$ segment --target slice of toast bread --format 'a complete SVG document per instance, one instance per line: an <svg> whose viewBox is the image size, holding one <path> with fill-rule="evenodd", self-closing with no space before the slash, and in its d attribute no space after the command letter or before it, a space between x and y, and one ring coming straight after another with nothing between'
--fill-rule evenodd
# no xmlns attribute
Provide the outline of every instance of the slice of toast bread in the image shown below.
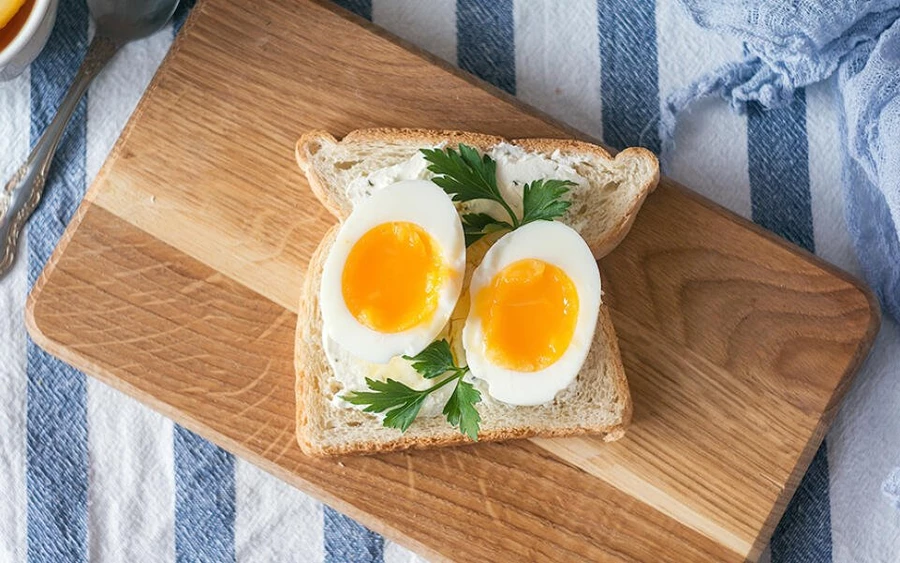
<svg viewBox="0 0 900 563"><path fill-rule="evenodd" d="M419 417L405 433L382 426L379 417L333 404L332 399L344 389L335 377L324 350L319 293L323 266L337 231L337 226L324 237L310 261L301 295L295 351L298 442L305 453L317 455L372 453L411 448L423 448L472 442L440 417ZM482 420L479 435L480 442L539 436L554 437L591 433L611 442L623 436L631 417L632 404L608 307L601 305L594 339L587 358L574 383L550 403L531 407L512 406L496 401L483 401L477 405ZM583 162L577 173L589 179L590 189L574 196L570 220L577 218L582 226L581 233L597 258L605 255L626 235L643 200L658 182L658 167L654 155L643 149L627 149L613 158L603 148L577 141L548 139L530 139L511 142L526 151L544 154L577 154ZM297 144L297 159L320 202L341 220L353 210L346 188L353 179L408 160L421 148L463 143L485 151L506 140L498 137L453 131L373 129L354 131L339 142L327 132L313 131L303 136ZM467 277L480 260L480 255L469 260Z"/></svg>

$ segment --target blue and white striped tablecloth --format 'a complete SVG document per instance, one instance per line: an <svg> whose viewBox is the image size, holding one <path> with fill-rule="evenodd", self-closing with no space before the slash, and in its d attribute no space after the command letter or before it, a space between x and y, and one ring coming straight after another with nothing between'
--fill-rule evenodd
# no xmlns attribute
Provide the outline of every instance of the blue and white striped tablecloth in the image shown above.
<svg viewBox="0 0 900 563"><path fill-rule="evenodd" d="M121 394L49 357L28 339L22 321L25 296L167 50L188 9L181 6L174 25L124 50L91 88L60 146L43 204L30 225L20 262L0 287L0 562L13 561L328 561L416 561L417 557L174 424ZM741 55L740 42L699 30L671 0L342 0L346 7L554 116L615 146L640 145L659 151L655 123L662 97L700 73ZM766 112L752 108L747 116L732 115L722 101L700 103L680 124L668 174L714 200L851 271L857 270L843 217L838 129L833 84L820 84L799 93L792 107ZM900 457L900 330L887 320L873 352L777 530L766 558L776 561L900 562L900 515L880 487ZM61 0L56 27L47 48L26 74L0 86L0 176L7 178L48 122L85 51L90 31L84 0Z"/></svg>

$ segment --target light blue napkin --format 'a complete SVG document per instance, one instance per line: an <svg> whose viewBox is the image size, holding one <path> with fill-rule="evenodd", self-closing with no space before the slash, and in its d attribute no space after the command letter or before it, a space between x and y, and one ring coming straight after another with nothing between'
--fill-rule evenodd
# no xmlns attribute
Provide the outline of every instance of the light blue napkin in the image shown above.
<svg viewBox="0 0 900 563"><path fill-rule="evenodd" d="M892 473L884 484L883 490L888 497L892 499L896 508L900 511L900 467Z"/></svg>
<svg viewBox="0 0 900 563"><path fill-rule="evenodd" d="M900 241L898 237L900 222L900 18L876 40L859 46L844 59L838 73L838 86L841 99L841 127L843 147L843 178L848 228L855 245L860 264L867 280L877 293L886 311L900 321Z"/></svg>
<svg viewBox="0 0 900 563"><path fill-rule="evenodd" d="M840 103L844 190L848 228L864 275L877 294L885 311L900 322L900 168L900 0L809 0L786 2L775 0L681 0L695 22L702 27L740 37L745 43L743 60L730 63L698 79L685 88L667 95L658 125L663 146L662 162L665 170L667 152L672 148L677 114L699 98L717 94L729 100L734 110L742 114L752 100L769 109L792 103L794 90L827 79L836 73ZM884 492L900 510L900 467L884 482Z"/></svg>
<svg viewBox="0 0 900 563"><path fill-rule="evenodd" d="M677 114L702 97L716 94L727 98L736 112L743 113L752 100L770 109L792 102L794 90L826 79L836 73L842 108L846 217L864 275L877 294L886 312L900 321L900 241L897 227L900 223L900 22L900 0L809 0L790 2L771 0L681 0L696 23L702 27L738 36L745 41L745 57L701 77L685 88L667 95L659 123L665 168L667 150L672 148Z"/></svg>

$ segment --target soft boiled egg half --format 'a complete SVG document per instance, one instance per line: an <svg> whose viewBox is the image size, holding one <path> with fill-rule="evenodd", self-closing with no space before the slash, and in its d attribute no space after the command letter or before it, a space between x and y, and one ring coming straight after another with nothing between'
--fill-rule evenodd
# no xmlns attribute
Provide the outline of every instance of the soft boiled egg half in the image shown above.
<svg viewBox="0 0 900 563"><path fill-rule="evenodd" d="M471 374L485 381L492 398L514 405L526 406L543 404L553 400L557 393L571 384L582 367L591 346L600 306L600 278L598 268L589 247L576 231L560 222L538 221L521 227L500 238L487 252L483 260L473 274L470 287L470 309L463 331L463 344Z"/></svg>
<svg viewBox="0 0 900 563"><path fill-rule="evenodd" d="M356 206L341 227L324 265L320 296L323 324L326 334L350 353L369 362L382 364L399 355L415 355L429 345L445 326L460 295L465 273L465 246L463 230L458 214L448 195L433 182L422 180L409 180L396 183L376 192Z"/></svg>

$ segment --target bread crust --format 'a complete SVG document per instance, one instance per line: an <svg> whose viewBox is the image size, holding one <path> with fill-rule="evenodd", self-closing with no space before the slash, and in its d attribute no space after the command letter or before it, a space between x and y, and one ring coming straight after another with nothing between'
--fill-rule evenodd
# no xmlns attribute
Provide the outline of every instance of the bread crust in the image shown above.
<svg viewBox="0 0 900 563"><path fill-rule="evenodd" d="M558 150L562 153L591 154L606 160L634 160L648 163L654 172L644 180L638 191L638 195L618 220L613 228L600 237L586 241L597 261L610 253L626 236L647 196L655 190L659 180L659 171L656 158L652 152L640 147L627 148L613 156L602 147L586 142L569 139L535 138L508 140L502 137L477 133L448 130L381 128L370 128L354 130L339 141L326 130L312 130L301 136L296 145L295 154L299 166L306 173L311 189L320 202L334 215L343 221L353 210L350 201L328 189L324 180L310 164L311 157L321 147L328 144L343 144L383 142L404 142L423 147L445 142L451 145L465 144L485 151L502 142L514 144L530 152L551 153Z"/></svg>
<svg viewBox="0 0 900 563"><path fill-rule="evenodd" d="M628 148L614 157L601 147L580 141L563 139L520 139L509 141L501 137L467 132L418 129L373 128L353 131L339 141L325 130L308 131L297 142L295 153L298 164L308 177L310 188L325 208L342 221L353 211L351 202L335 193L311 164L312 158L324 146L341 143L406 142L418 146L431 146L443 142L453 145L462 143L485 151L502 142L509 142L528 151L549 153L558 150L563 153L593 154L602 159L639 159L652 162L654 173L639 190L639 196L617 222L614 230L598 240L587 241L597 259L609 253L626 235L647 195L655 189L659 176L655 156L644 148ZM427 448L472 443L471 439L447 425L446 431L427 436L404 434L388 439L347 442L335 445L326 445L312 439L315 428L314 414L329 408L322 386L330 378L331 370L322 347L321 320L318 299L323 266L338 229L336 225L323 238L310 260L301 294L295 348L297 424L297 438L302 450L309 455L371 454L398 450ZM485 442L534 437L560 437L588 434L597 435L605 441L615 441L623 436L631 420L633 407L615 332L607 306L603 304L600 308L593 346L607 345L607 377L612 377L617 397L624 403L620 420L616 424L600 426L543 427L538 424L480 431L479 442Z"/></svg>
<svg viewBox="0 0 900 563"><path fill-rule="evenodd" d="M552 152L557 149L562 153L594 154L601 158L610 159L636 159L656 162L656 157L647 149L640 147L633 147L627 148L613 156L602 147L585 142L574 140L538 138L530 139L516 139L511 142L530 152ZM639 191L640 195L632 203L627 211L620 219L615 228L610 231L607 236L594 240L587 241L595 258L599 260L608 254L623 240L630 230L639 210L648 195L654 191L659 182L659 168L655 166L655 173L645 181Z"/></svg>
<svg viewBox="0 0 900 563"><path fill-rule="evenodd" d="M327 189L324 179L309 165L310 158L317 148L328 143L363 143L404 141L423 147L437 144L445 141L449 144L465 144L485 151L506 139L501 137L460 131L446 130L383 128L368 128L351 131L340 142L326 130L312 130L301 136L296 145L295 154L299 166L306 173L311 189L319 200L333 215L342 220L349 216L353 206L348 200L339 198Z"/></svg>

